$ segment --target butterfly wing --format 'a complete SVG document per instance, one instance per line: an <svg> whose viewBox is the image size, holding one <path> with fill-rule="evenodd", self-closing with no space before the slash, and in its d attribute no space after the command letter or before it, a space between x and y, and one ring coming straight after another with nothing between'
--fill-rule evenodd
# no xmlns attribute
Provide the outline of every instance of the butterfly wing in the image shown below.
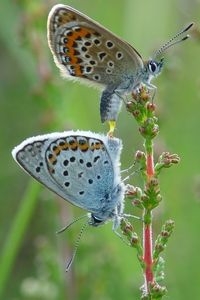
<svg viewBox="0 0 200 300"><path fill-rule="evenodd" d="M126 42L122 40L111 32L90 18L71 7L63 5L55 5L49 14L47 27L48 29L48 42L56 64L65 76L71 75L71 79L83 79L88 80L92 83L96 83L102 85L111 85L114 83L117 87L122 82L122 77L126 77L127 74L134 73L143 66L142 58L138 52Z"/></svg>
<svg viewBox="0 0 200 300"><path fill-rule="evenodd" d="M41 183L64 199L75 205L94 213L101 211L105 207L107 208L107 198L110 194L115 186L120 183L118 162L121 149L121 142L116 138L115 146L109 145L108 138L97 134L93 134L89 132L71 132L56 133L29 138L23 142L13 150L12 154L14 158L24 170ZM108 206L112 210L116 205L116 199Z"/></svg>

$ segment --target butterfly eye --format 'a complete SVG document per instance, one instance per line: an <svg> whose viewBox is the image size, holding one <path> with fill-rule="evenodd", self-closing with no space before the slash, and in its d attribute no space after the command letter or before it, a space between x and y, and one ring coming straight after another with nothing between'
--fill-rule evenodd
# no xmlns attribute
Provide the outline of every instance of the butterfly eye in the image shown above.
<svg viewBox="0 0 200 300"><path fill-rule="evenodd" d="M89 220L89 224L93 226L98 226L102 224L102 222L103 224L105 220L99 218L95 216L93 215L95 214L91 214L91 219Z"/></svg>
<svg viewBox="0 0 200 300"><path fill-rule="evenodd" d="M148 66L149 71L152 75L156 76L155 75L159 74L163 65L163 60L162 58L160 62L152 61L154 60L149 61Z"/></svg>
<svg viewBox="0 0 200 300"><path fill-rule="evenodd" d="M158 65L155 61L150 61L148 66L149 70L152 74L157 73Z"/></svg>

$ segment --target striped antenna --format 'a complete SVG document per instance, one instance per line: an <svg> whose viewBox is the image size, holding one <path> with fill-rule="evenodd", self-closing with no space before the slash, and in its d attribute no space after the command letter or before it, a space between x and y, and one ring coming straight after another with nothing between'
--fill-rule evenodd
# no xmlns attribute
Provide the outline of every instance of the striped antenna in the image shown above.
<svg viewBox="0 0 200 300"><path fill-rule="evenodd" d="M82 219L88 217L88 214L84 215L83 215L77 218L62 228L55 233L59 234L63 232L73 225L73 224Z"/></svg>
<svg viewBox="0 0 200 300"><path fill-rule="evenodd" d="M77 251L80 241L81 238L86 227L89 225L87 221L86 223L84 223L81 229L81 231L80 231L76 241L72 256L71 257L68 261L66 265L66 272L68 272L71 267L72 264L76 255Z"/></svg>
<svg viewBox="0 0 200 300"><path fill-rule="evenodd" d="M165 51L172 46L186 40L190 37L188 34L182 37L181 36L189 30L194 24L195 23L190 23L189 25L179 32L163 45L160 49L156 51L154 55L154 59L159 56Z"/></svg>

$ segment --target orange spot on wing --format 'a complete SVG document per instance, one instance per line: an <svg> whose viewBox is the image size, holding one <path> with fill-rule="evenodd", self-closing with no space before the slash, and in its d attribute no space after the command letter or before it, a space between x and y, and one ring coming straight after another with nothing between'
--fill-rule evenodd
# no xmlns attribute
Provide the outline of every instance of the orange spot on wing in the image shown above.
<svg viewBox="0 0 200 300"><path fill-rule="evenodd" d="M59 145L60 150L67 150L69 148L69 144L65 142L66 143L64 143L61 145Z"/></svg>
<svg viewBox="0 0 200 300"><path fill-rule="evenodd" d="M77 141L75 140L74 139L73 143L69 143L69 148L72 150L76 150L78 147L79 146Z"/></svg>
<svg viewBox="0 0 200 300"><path fill-rule="evenodd" d="M75 65L75 67L74 72L76 76L82 76L82 74L81 67L79 65Z"/></svg>
<svg viewBox="0 0 200 300"><path fill-rule="evenodd" d="M101 142L97 142L95 143L92 145L91 145L90 149L93 150L98 150L102 148L103 148L103 144Z"/></svg>
<svg viewBox="0 0 200 300"><path fill-rule="evenodd" d="M78 146L81 151L87 151L89 148L89 144L88 143L80 144L79 142Z"/></svg>
<svg viewBox="0 0 200 300"><path fill-rule="evenodd" d="M59 155L60 154L60 150L59 146L55 146L53 149L53 152L55 156Z"/></svg>
<svg viewBox="0 0 200 300"><path fill-rule="evenodd" d="M57 162L57 159L55 155L50 158L48 158L48 162L53 165Z"/></svg>

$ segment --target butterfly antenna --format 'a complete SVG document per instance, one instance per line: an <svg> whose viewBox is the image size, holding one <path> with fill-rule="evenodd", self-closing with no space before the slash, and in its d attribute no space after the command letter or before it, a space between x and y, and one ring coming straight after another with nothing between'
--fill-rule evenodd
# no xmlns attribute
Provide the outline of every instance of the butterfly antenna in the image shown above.
<svg viewBox="0 0 200 300"><path fill-rule="evenodd" d="M134 173L135 175L137 171L133 171L133 172L129 174L129 175L124 178L123 179L122 181L124 182L128 180L129 178L130 180L130 177L134 175Z"/></svg>
<svg viewBox="0 0 200 300"><path fill-rule="evenodd" d="M133 171L124 178L123 179L122 181L124 182L128 180L129 178L130 180L130 177L136 174L140 171L142 170L140 169L136 170ZM121 171L121 173L129 172L134 166L135 168L136 163L136 159L133 164L129 167L126 169Z"/></svg>
<svg viewBox="0 0 200 300"><path fill-rule="evenodd" d="M136 165L136 161L134 161L132 165L126 169L120 171L122 172L119 173L122 173L120 174L128 172Z"/></svg>
<svg viewBox="0 0 200 300"><path fill-rule="evenodd" d="M154 57L155 59L158 55L159 56L165 51L172 46L186 40L190 37L188 34L182 37L179 37L188 31L194 24L195 23L190 23L190 24L179 32L164 44L160 49L155 52Z"/></svg>
<svg viewBox="0 0 200 300"><path fill-rule="evenodd" d="M71 267L72 264L76 255L77 251L80 241L80 240L85 229L88 225L88 222L86 222L82 227L77 238L74 249L72 256L67 263L66 268L66 272L68 272Z"/></svg>
<svg viewBox="0 0 200 300"><path fill-rule="evenodd" d="M82 216L77 218L68 224L64 227L57 231L56 233L59 234L63 232L69 228L70 226L71 228L71 224L72 225L78 221L86 217L88 217L88 215L84 215Z"/></svg>

